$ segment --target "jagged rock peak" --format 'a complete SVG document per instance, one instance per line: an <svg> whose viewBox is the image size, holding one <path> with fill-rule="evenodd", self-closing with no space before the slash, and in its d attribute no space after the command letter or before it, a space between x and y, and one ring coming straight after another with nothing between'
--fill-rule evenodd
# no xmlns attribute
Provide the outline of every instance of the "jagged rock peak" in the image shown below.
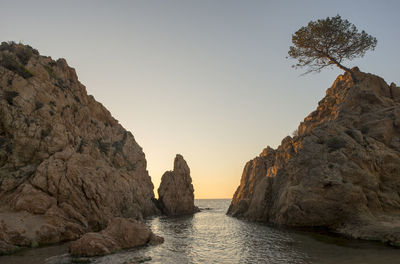
<svg viewBox="0 0 400 264"><path fill-rule="evenodd" d="M20 44L3 42L0 46L0 228L0 251L11 250L15 246L27 246L39 243L50 243L74 239L89 231L96 231L104 228L109 219L116 217L131 217L139 219L159 212L154 204L153 185L146 169L146 159L141 147L137 144L132 134L124 129L111 115L108 110L87 93L85 86L80 83L74 69L69 67L65 59L54 60L50 57L42 56L32 47Z"/></svg>
<svg viewBox="0 0 400 264"><path fill-rule="evenodd" d="M400 88L393 84L389 86L381 77L361 72L356 68L352 68L357 81L355 83L348 73L339 76L327 91L325 96L318 104L317 109L305 118L298 128L298 135L285 138L276 150L267 149L259 156L247 163L243 172L241 182L235 193L228 211L230 215L253 220L293 226L314 227L312 226L327 227L333 231L358 238L377 239L400 246Z"/></svg>
<svg viewBox="0 0 400 264"><path fill-rule="evenodd" d="M159 200L158 198L159 207L164 214L169 215L183 215L192 214L200 210L194 205L194 190L191 179L189 167L181 154L177 154L174 160L174 170L165 172L162 177L160 186L158 189Z"/></svg>
<svg viewBox="0 0 400 264"><path fill-rule="evenodd" d="M178 154L177 154L174 160L174 167L173 171L178 174L186 176L185 178L191 183L190 170L189 166L187 164L182 155Z"/></svg>

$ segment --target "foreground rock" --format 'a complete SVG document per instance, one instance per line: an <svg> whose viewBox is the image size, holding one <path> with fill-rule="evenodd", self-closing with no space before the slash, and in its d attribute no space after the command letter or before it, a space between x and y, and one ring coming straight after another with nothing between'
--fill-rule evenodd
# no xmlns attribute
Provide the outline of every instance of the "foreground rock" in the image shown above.
<svg viewBox="0 0 400 264"><path fill-rule="evenodd" d="M145 155L131 133L125 130L99 102L87 94L85 87L79 82L74 69L69 67L64 59L54 61L50 57L40 56L36 50L24 45L2 43L0 47L0 243L0 253L8 252L17 246L28 246L76 239L86 232L102 230L110 218L117 217L131 217L139 219L159 212L154 203L153 185L146 169Z"/></svg>
<svg viewBox="0 0 400 264"><path fill-rule="evenodd" d="M192 184L192 180L190 176L190 170L185 160L181 155L177 154L174 161L174 170L165 172L162 177L160 186L158 190L159 199L158 200L160 208L164 214L169 215L183 215L192 214L200 210L194 205L194 189Z"/></svg>
<svg viewBox="0 0 400 264"><path fill-rule="evenodd" d="M393 84L389 86L379 77L353 69L359 82L354 84L348 74L338 77L331 88L327 90L326 97L320 101L317 110L313 112L299 125L297 136L285 138L276 150L268 147L259 156L247 163L244 169L240 185L234 195L228 213L233 216L254 220L291 226L312 227L325 227L342 234L357 238L383 241L400 247L400 88Z"/></svg>
<svg viewBox="0 0 400 264"><path fill-rule="evenodd" d="M121 218L114 218L108 223L107 228L97 233L88 233L79 239L70 244L70 252L72 256L80 256L89 257L109 254L124 249L145 245L148 243L156 244L163 243L164 239L152 233L150 229L144 224L133 219Z"/></svg>

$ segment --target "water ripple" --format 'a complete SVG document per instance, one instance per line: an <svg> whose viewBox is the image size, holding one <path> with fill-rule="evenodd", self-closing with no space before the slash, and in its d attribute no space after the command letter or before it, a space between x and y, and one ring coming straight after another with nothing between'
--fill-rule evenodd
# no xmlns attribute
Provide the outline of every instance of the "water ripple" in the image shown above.
<svg viewBox="0 0 400 264"><path fill-rule="evenodd" d="M239 220L225 215L230 200L196 200L196 204L201 208L210 208L192 216L174 217L156 217L147 221L153 232L164 237L165 243L155 246L147 246L119 252L107 256L86 259L92 264L129 264L133 263L170 264L202 263L241 264L267 263L272 264L350 264L359 263L368 264L399 263L400 251L375 243L349 240L313 233L302 233L274 228L262 224ZM85 259L79 259L72 260L67 251L67 243L59 246L54 246L24 251L15 255L0 257L0 264L18 263L25 263L36 264L45 262L47 264L69 264L78 261L85 261Z"/></svg>

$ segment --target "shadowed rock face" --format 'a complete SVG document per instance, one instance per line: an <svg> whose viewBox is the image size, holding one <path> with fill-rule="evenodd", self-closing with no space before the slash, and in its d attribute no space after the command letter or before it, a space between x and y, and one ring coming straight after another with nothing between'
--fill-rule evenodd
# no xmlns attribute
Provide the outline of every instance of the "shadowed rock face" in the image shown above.
<svg viewBox="0 0 400 264"><path fill-rule="evenodd" d="M268 147L259 156L247 163L244 169L240 185L235 193L228 211L230 215L242 218L291 226L314 227L326 227L336 232L358 238L384 241L399 246L400 238L400 88L393 84L387 85L383 79L377 76L360 72L355 67L354 71L358 81L355 85L348 74L339 76L331 87L327 90L325 98L320 101L317 109L308 116L298 127L298 135L285 138L276 150Z"/></svg>
<svg viewBox="0 0 400 264"><path fill-rule="evenodd" d="M163 243L164 239L152 233L150 229L144 224L133 219L125 218L114 218L108 223L107 228L97 233L88 233L79 239L70 244L70 253L74 256L84 256L89 257L109 254L120 250L144 245L148 243L154 244Z"/></svg>
<svg viewBox="0 0 400 264"><path fill-rule="evenodd" d="M158 190L159 199L158 200L159 206L163 213L167 215L181 215L192 214L200 210L194 205L194 191L190 174L190 170L186 162L181 155L177 154L174 163L174 170L165 172L162 177L160 186Z"/></svg>
<svg viewBox="0 0 400 264"><path fill-rule="evenodd" d="M108 110L87 93L85 87L79 82L74 69L68 66L64 58L54 61L50 57L40 56L38 52L28 46L16 44L9 45L5 43L0 46L0 231L0 251L11 250L14 245L27 246L33 244L50 243L66 240L72 240L89 231L96 231L104 228L109 219L116 217L126 217L141 218L158 212L152 200L154 199L153 185L146 169L145 155L131 133L125 130L111 115Z"/></svg>

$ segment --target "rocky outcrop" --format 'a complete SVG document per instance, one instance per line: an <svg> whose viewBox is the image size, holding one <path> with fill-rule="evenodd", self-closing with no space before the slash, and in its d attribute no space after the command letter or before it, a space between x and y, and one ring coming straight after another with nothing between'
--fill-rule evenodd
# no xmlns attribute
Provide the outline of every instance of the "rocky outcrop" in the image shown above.
<svg viewBox="0 0 400 264"><path fill-rule="evenodd" d="M37 51L31 47L13 43L2 43L0 47L0 230L0 252L11 249L15 246L27 246L75 239L87 232L100 230L104 228L109 219L116 217L131 217L139 219L159 212L154 203L153 185L146 169L146 161L144 153L130 132L126 131L94 97L87 94L85 87L79 82L74 69L68 66L64 59L53 60L49 57L39 55Z"/></svg>
<svg viewBox="0 0 400 264"><path fill-rule="evenodd" d="M190 170L185 160L181 155L177 154L174 161L174 167L173 171L168 171L164 173L162 177L160 186L158 190L159 199L158 200L159 206L163 213L167 215L183 215L192 214L200 210L194 205L194 189L192 184L192 180L190 176Z"/></svg>
<svg viewBox="0 0 400 264"><path fill-rule="evenodd" d="M247 163L244 169L240 185L235 193L228 211L230 215L253 220L293 226L310 227L325 227L335 232L362 239L379 240L400 246L400 88L393 84L387 85L383 79L375 75L363 73L356 68L352 70L359 81L354 84L349 74L339 76L331 87L327 90L325 98L320 101L317 109L313 112L299 125L297 133L293 138L288 135L276 150L268 147L259 156Z"/></svg>
<svg viewBox="0 0 400 264"><path fill-rule="evenodd" d="M97 233L88 233L79 239L70 244L70 252L72 256L80 256L89 257L109 254L124 249L145 245L148 243L154 244L163 243L164 239L152 233L150 229L144 224L133 219L125 218L114 218L108 223L107 228Z"/></svg>

